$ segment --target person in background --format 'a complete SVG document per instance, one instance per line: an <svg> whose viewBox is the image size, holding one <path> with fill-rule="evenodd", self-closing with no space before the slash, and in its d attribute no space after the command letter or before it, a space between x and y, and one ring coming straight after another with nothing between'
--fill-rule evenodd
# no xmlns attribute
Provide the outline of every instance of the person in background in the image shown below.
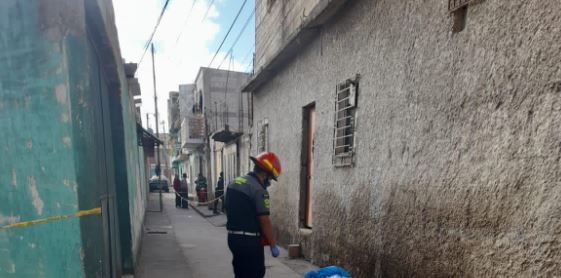
<svg viewBox="0 0 561 278"><path fill-rule="evenodd" d="M225 209L224 204L224 185L223 172L220 172L220 176L215 189L215 193L214 210L214 214L219 214L218 212L218 208L219 200L223 201L222 202L222 211L223 213Z"/></svg>
<svg viewBox="0 0 561 278"><path fill-rule="evenodd" d="M183 173L180 185L180 194L179 192L181 199L181 207L184 208L189 209L188 204L188 185L187 174L185 173Z"/></svg>
<svg viewBox="0 0 561 278"><path fill-rule="evenodd" d="M198 176L197 180L195 182L196 186L196 190L198 197L200 203L204 203L206 200L207 179L201 174L203 173L199 173Z"/></svg>
<svg viewBox="0 0 561 278"><path fill-rule="evenodd" d="M179 194L181 185L181 182L179 178L179 175L176 173L174 177L173 183L173 187L175 192L175 206L176 208L181 206L181 198Z"/></svg>

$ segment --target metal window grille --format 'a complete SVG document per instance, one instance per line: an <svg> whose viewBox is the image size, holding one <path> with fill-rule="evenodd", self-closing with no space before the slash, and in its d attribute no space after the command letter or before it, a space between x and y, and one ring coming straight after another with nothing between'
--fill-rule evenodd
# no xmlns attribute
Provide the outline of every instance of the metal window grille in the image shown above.
<svg viewBox="0 0 561 278"><path fill-rule="evenodd" d="M449 0L448 3L448 8L450 12L453 12L459 9L474 3L482 1L483 0Z"/></svg>
<svg viewBox="0 0 561 278"><path fill-rule="evenodd" d="M260 128L258 130L257 139L258 153L268 151L268 122L267 124L266 122L259 125Z"/></svg>
<svg viewBox="0 0 561 278"><path fill-rule="evenodd" d="M338 85L336 90L335 101L334 133L333 142L333 164L336 166L353 166L353 161L354 149L355 145L354 141L355 137L356 101L357 97L357 83L353 81L349 80Z"/></svg>

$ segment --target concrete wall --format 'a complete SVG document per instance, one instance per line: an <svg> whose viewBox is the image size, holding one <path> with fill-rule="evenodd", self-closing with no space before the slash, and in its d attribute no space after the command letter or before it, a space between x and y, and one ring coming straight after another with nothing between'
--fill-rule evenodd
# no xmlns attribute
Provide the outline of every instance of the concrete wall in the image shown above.
<svg viewBox="0 0 561 278"><path fill-rule="evenodd" d="M240 138L238 148L239 156L239 160L240 166L239 164L240 175L244 175L248 173L249 171L253 169L253 161L252 163L249 157L251 154L251 135L246 133Z"/></svg>
<svg viewBox="0 0 561 278"><path fill-rule="evenodd" d="M188 116L192 114L192 109L195 102L194 93L195 88L194 84L186 84L182 85L179 85L179 104L180 116L181 120L186 119L187 119Z"/></svg>
<svg viewBox="0 0 561 278"><path fill-rule="evenodd" d="M169 97L167 101L168 105L168 120L169 130L174 132L180 128L181 121L180 117L179 108L179 92L175 91L171 91L173 92L169 92ZM167 129L165 132L169 132Z"/></svg>
<svg viewBox="0 0 561 278"><path fill-rule="evenodd" d="M247 115L243 115L240 111L248 108L246 93L241 94L241 87L248 81L248 74L241 72L237 72L208 68L201 68L198 76L195 82L196 103L200 103L200 95L202 92L203 98L203 111L205 115L209 134L224 129L225 124L229 125L231 131L239 131L242 125L247 126ZM243 119L243 124L240 120L241 115Z"/></svg>
<svg viewBox="0 0 561 278"><path fill-rule="evenodd" d="M282 243L303 242L305 254L318 264L341 264L350 270L354 277L442 277L457 276L480 277L549 277L561 275L560 230L561 171L559 161L561 157L561 69L561 20L558 15L561 5L557 0L529 1L488 0L468 8L466 30L456 34L451 33L452 20L445 1L431 0L427 1L359 0L348 4L295 59L255 93L255 121L269 118L270 149L278 153L283 163L283 173L277 185L271 188L273 220L276 234ZM355 167L336 168L332 165L334 104L335 85L360 73L356 142ZM300 169L303 107L315 102L317 115L314 168L314 223L312 231L302 230L299 224Z"/></svg>
<svg viewBox="0 0 561 278"><path fill-rule="evenodd" d="M130 224L130 238L131 242L130 249L130 260L125 261L123 267L129 272L133 272L136 265L139 253L142 234L142 228L144 221L146 203L148 186L143 164L144 158L142 147L138 146L138 140L136 126L136 117L133 96L126 93L129 90L121 90L120 99L123 127L122 131L123 137L122 145L124 150L123 157L126 158L125 163L120 170L126 173L127 182L120 186L129 189L127 193L129 218Z"/></svg>
<svg viewBox="0 0 561 278"><path fill-rule="evenodd" d="M307 16L310 12L321 0L265 0L261 1L255 1L256 9L256 38L260 38L256 42L255 70L257 71L265 64L272 59L274 55L278 52L294 33L298 31L301 27Z"/></svg>

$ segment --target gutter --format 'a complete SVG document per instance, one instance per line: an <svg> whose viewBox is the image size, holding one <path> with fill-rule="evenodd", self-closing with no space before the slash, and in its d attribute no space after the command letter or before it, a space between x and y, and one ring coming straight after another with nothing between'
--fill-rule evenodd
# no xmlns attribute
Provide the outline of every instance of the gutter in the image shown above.
<svg viewBox="0 0 561 278"><path fill-rule="evenodd" d="M242 87L242 92L252 92L257 90L275 75L275 73L283 67L300 53L302 49L306 47L320 32L322 26L328 22L342 7L346 3L353 0L320 0L312 10L297 30L290 35L281 48L279 48L269 61L257 71L255 75Z"/></svg>

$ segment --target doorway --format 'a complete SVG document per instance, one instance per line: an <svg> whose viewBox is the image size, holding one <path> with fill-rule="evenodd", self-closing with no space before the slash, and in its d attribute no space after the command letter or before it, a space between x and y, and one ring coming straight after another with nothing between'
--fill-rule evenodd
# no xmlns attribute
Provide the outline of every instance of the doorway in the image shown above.
<svg viewBox="0 0 561 278"><path fill-rule="evenodd" d="M300 203L300 221L302 227L311 229L313 225L313 207L314 165L314 158L315 126L316 115L315 112L315 103L308 105L303 108L303 126L301 166L301 180Z"/></svg>

